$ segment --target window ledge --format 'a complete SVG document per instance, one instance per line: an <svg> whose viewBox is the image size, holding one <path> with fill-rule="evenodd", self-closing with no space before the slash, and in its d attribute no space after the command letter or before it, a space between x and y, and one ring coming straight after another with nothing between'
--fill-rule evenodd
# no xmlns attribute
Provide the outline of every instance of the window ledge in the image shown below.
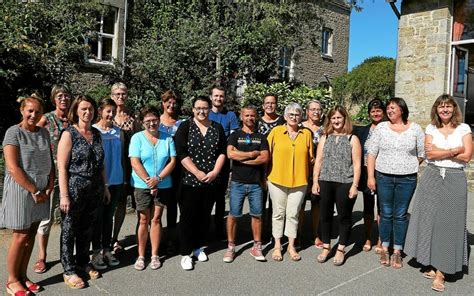
<svg viewBox="0 0 474 296"><path fill-rule="evenodd" d="M325 54L321 54L321 57L326 60L333 61L334 61L334 59L332 55Z"/></svg>
<svg viewBox="0 0 474 296"><path fill-rule="evenodd" d="M114 67L114 63L109 61L103 61L92 59L86 59L86 65L97 67L104 66Z"/></svg>

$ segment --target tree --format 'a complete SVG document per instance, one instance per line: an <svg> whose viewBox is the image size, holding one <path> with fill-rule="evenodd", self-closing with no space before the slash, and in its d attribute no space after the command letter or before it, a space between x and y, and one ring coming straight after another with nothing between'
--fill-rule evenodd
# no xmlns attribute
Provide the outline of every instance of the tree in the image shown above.
<svg viewBox="0 0 474 296"><path fill-rule="evenodd" d="M31 3L18 3L18 1L2 1L0 13L0 93L3 110L16 110L15 101L18 96L36 92L45 97L53 84L69 82L71 77L76 73L84 62L84 55L88 49L84 42L85 38L95 36L96 19L106 8L97 0L90 1L46 1ZM0 127L4 130L5 124L9 124L12 120L8 116L16 115L16 112L5 112L7 116L1 118Z"/></svg>
<svg viewBox="0 0 474 296"><path fill-rule="evenodd" d="M359 112L354 119L359 122L367 122L367 116L366 105L371 99L376 98L386 100L394 95L395 79L395 60L392 58L375 56L365 60L351 71L334 79L333 88L333 95L334 99L345 105L349 106L349 110L354 105L359 105Z"/></svg>
<svg viewBox="0 0 474 296"><path fill-rule="evenodd" d="M209 85L214 82L229 84L239 79L244 80L248 83L260 82L267 83L275 79L280 52L283 47L291 48L293 52L298 51L304 39L312 40L311 46L319 46L319 29L323 24L320 14L320 9L325 6L327 1L318 1L317 4L297 1L278 3L263 1L254 1L242 3L235 1L212 1L194 0L177 2L136 0L130 2L130 22L128 28L131 28L127 37L127 64L118 66L115 72L110 74L110 81L123 80L129 85L131 93L140 103L150 100L157 101L160 94L167 89L172 89L182 94L182 98L189 99L198 94L205 94Z"/></svg>

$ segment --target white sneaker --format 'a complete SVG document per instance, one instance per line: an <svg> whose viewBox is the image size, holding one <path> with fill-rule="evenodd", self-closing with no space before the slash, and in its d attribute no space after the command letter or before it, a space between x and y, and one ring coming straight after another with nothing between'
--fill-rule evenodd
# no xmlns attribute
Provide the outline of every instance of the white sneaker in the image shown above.
<svg viewBox="0 0 474 296"><path fill-rule="evenodd" d="M191 256L182 256L181 262L181 266L183 269L184 270L192 270L193 268L193 262Z"/></svg>
<svg viewBox="0 0 474 296"><path fill-rule="evenodd" d="M92 259L90 263L93 265L94 269L99 270L103 270L107 268L107 265L104 263L102 255L99 251L99 253L95 253L92 255Z"/></svg>
<svg viewBox="0 0 474 296"><path fill-rule="evenodd" d="M208 257L205 253L203 248L198 248L193 251L193 255L197 258L199 262L203 262L208 261Z"/></svg>
<svg viewBox="0 0 474 296"><path fill-rule="evenodd" d="M104 253L103 258L105 261L110 266L116 266L120 264L120 261L114 257L114 255L109 251L108 251Z"/></svg>

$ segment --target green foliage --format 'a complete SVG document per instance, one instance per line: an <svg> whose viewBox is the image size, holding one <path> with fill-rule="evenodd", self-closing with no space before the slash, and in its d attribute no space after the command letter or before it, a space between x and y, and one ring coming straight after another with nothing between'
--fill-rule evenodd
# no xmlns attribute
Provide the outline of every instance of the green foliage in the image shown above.
<svg viewBox="0 0 474 296"><path fill-rule="evenodd" d="M351 71L334 79L333 84L333 96L335 100L351 109L356 104L359 108L357 114L353 116L353 120L357 123L364 124L370 122L367 110L367 103L374 98L378 98L385 101L394 95L395 79L395 60L387 57L372 57L365 60Z"/></svg>
<svg viewBox="0 0 474 296"><path fill-rule="evenodd" d="M90 96L92 98L97 102L98 102L102 99L108 97L110 97L110 86L102 84L100 84L96 86L88 91L87 91L86 95Z"/></svg>
<svg viewBox="0 0 474 296"><path fill-rule="evenodd" d="M123 80L137 96L137 102L159 99L160 94L168 89L172 89L184 98L184 108L188 106L192 97L207 93L209 85L215 82L220 82L232 89L231 85L237 79L244 79L249 83L274 81L281 48L286 46L295 49L301 45L304 39L319 40L319 28L323 25L319 13L324 1L314 4L296 2L286 3L276 3L260 1L241 3L233 1L207 1L195 0L175 2L135 0L130 2L129 35L127 39L127 65L119 65L109 76L110 81ZM231 92L227 96L231 101L235 95Z"/></svg>
<svg viewBox="0 0 474 296"><path fill-rule="evenodd" d="M262 106L264 95L270 93L278 96L278 107L277 111L279 114L283 114L285 108L289 103L294 102L298 103L303 108L305 108L307 103L311 100L319 100L322 104L323 110L327 110L334 106L337 103L329 97L329 93L327 90L319 88L313 88L303 85L293 87L287 83L284 82L280 83L276 83L268 85L261 83L256 83L248 86L245 90L243 99L241 103L242 107L249 104L254 105L258 108Z"/></svg>
<svg viewBox="0 0 474 296"><path fill-rule="evenodd" d="M367 59L348 73L334 79L333 86L333 95L336 100L348 104L357 104L366 103L374 98L386 99L394 95L395 75L395 60L387 57L373 57Z"/></svg>

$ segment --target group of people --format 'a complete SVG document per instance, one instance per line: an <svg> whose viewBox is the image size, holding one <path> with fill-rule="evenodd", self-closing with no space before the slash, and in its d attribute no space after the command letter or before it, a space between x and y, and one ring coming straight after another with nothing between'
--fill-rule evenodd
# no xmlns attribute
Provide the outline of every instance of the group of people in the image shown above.
<svg viewBox="0 0 474 296"><path fill-rule="evenodd" d="M61 212L60 258L64 271L64 282L72 289L85 288L85 278L97 279L102 269L121 264L115 255L124 249L118 239L125 215L127 196L131 195L137 214L137 233L138 255L134 265L136 270L161 268L159 252L162 233L161 214L167 209L167 248L173 250L178 244L182 269L191 271L196 261L208 261L205 248L211 223L211 214L215 203L214 226L218 238L227 235L228 244L222 260L230 264L236 257L236 229L243 212L244 199L248 197L253 243L249 253L258 261L266 261L262 248L262 231L271 229L274 245L270 255L275 262L284 260L283 235L288 238L287 255L293 261L301 260L297 245L302 232L305 203L311 201L312 239L316 248L321 249L316 261L324 264L331 256L334 266L344 265L346 246L351 245L352 213L359 190L363 195L365 233L362 250L369 252L374 242L372 237L374 220L378 225L379 236L375 250L380 256L380 264L398 269L403 266L403 252L415 258L425 267L422 275L433 280L432 289L442 292L445 288L444 275L458 272L468 263L466 219L467 183L463 169L472 157L471 128L461 122L461 112L455 100L449 95L439 96L432 107L431 122L424 133L419 125L408 120L409 110L403 98L392 98L386 104L377 98L368 103L369 125L354 128L346 108L338 105L324 113L322 103L314 99L308 102L305 111L298 103L290 103L281 115L277 114L278 97L272 93L263 97L263 115L259 119L257 107L250 105L241 107L240 114L241 127L236 113L224 109L226 90L217 84L211 88L209 96L198 96L192 100L192 117L179 120L180 100L172 90L162 94L162 112L154 106L147 106L136 116L126 109L128 90L122 82L112 85L111 96L98 102L80 94L74 100L66 86L55 86L50 96L56 110L43 114L44 103L38 96L32 96L20 99L21 122L7 129L3 143L6 170L0 218L0 226L14 230L7 256L7 292L13 295L26 295L40 291L42 287L27 278L27 269L36 236L38 243L38 256L33 270L38 273L45 273L48 238L57 204ZM337 211L338 237L337 247L331 248L335 207ZM418 188L410 222L407 211L418 183ZM428 164L421 178L417 179L420 163L425 159ZM229 185L229 213L224 223L227 186ZM151 246L151 258L145 258L148 239ZM271 225L265 225L265 217L271 217ZM177 206L181 211L177 228Z"/></svg>

